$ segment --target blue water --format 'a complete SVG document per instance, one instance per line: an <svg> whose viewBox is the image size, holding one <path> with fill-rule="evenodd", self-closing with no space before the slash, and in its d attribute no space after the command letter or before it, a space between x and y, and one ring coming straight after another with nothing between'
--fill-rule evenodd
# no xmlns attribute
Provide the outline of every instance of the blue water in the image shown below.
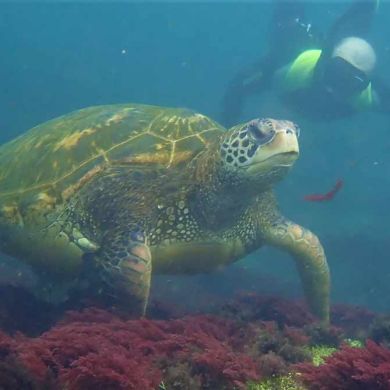
<svg viewBox="0 0 390 390"><path fill-rule="evenodd" d="M0 7L0 143L9 140L41 122L76 109L92 105L131 102L193 108L219 121L223 94L228 82L236 72L259 58L267 46L267 28L272 9L272 2L132 3L107 2L91 3L67 2L63 3L1 2ZM325 246L332 274L332 300L360 304L382 311L390 309L390 140L390 115L368 112L332 122L322 123L298 116L270 93L248 100L241 121L261 116L287 117L296 120L302 129L301 142L302 155L293 171L277 188L282 211L292 219L317 233ZM154 289L158 293L158 288L173 296L181 289L197 289L202 292L217 289L222 295L246 287L283 294L300 295L300 285L291 258L274 250L266 249L215 275L182 279L157 278ZM378 56L377 72L390 83L390 24L390 3L383 3L374 22L371 39ZM313 24L325 31L333 20L346 8L347 3L329 2L307 2L307 12ZM345 186L332 202L325 203L308 203L301 200L307 193L328 191L339 177L345 180Z"/></svg>

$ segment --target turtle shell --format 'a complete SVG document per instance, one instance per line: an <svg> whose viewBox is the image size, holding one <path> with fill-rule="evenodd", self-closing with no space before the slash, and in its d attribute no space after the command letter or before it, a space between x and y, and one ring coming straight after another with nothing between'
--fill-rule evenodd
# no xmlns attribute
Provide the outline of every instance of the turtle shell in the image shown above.
<svg viewBox="0 0 390 390"><path fill-rule="evenodd" d="M169 168L188 161L225 130L219 124L205 116L187 109L183 109L131 104L96 106L76 111L41 124L12 141L0 147L0 210L4 213L15 213L15 207L25 204L31 205L42 201L47 204L56 204L65 199L104 166L117 163L156 164Z"/></svg>

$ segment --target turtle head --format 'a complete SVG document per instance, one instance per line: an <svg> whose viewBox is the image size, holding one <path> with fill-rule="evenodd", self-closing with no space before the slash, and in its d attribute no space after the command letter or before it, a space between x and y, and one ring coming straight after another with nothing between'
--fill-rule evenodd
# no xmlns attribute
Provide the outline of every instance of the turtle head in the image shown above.
<svg viewBox="0 0 390 390"><path fill-rule="evenodd" d="M221 142L221 147L220 151L223 166L235 176L239 176L243 180L255 181L261 184L266 184L274 182L281 179L288 171L297 159L299 154L299 147L298 143L299 129L293 122L285 120L268 119L256 119L241 125L231 128Z"/></svg>

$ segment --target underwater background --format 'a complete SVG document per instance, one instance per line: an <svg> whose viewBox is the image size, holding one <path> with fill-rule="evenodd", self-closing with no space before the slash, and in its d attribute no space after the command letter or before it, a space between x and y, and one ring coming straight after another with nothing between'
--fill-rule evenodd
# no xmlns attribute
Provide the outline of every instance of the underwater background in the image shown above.
<svg viewBox="0 0 390 390"><path fill-rule="evenodd" d="M228 82L239 70L259 59L267 46L268 25L272 10L272 2L106 2L0 2L0 25L1 78L0 99L0 142L5 142L44 121L86 106L128 102L192 108L220 121L222 97ZM307 119L291 111L269 92L248 100L241 121L265 116L295 120L301 128L301 156L294 169L276 190L282 211L292 219L316 232L324 244L332 274L332 300L363 305L372 309L386 311L390 306L390 235L389 230L390 170L390 123L388 115L366 112L338 120L323 122ZM272 249L262 249L236 264L212 275L187 277L156 277L154 291L172 300L182 288L199 303L200 294L216 293L223 298L242 288L291 296L300 296L300 284L293 264L288 256ZM389 82L390 51L389 36L390 3L383 2L373 24L371 41L377 53L377 72ZM312 1L305 4L307 17L316 28L324 32L349 3ZM308 193L328 191L338 179L344 180L344 187L331 202L318 203L304 202L303 197Z"/></svg>
<svg viewBox="0 0 390 390"><path fill-rule="evenodd" d="M390 113L363 112L341 119L326 121L312 120L290 109L271 90L247 100L240 123L260 116L294 120L301 129L300 143L301 155L293 170L275 189L283 215L317 233L326 251L332 278L331 327L322 327L303 305L300 281L291 257L273 248L263 248L231 266L206 275L183 276L153 275L151 302L146 319L132 319L110 307L95 308L75 300L56 306L38 301L27 291L39 283L32 270L13 259L0 255L0 388L5 390L24 389L58 389L217 390L390 389ZM236 73L261 58L269 44L269 27L274 1L255 2L195 1L164 2L70 1L0 1L0 145L42 122L87 106L128 102L191 108L221 122L222 99L229 82ZM370 40L377 54L376 72L390 85L390 2L381 2L370 33ZM313 1L304 2L308 20L324 34L335 19L344 12L351 2ZM340 180L345 184L330 202L308 202L303 199L308 194L327 192Z"/></svg>

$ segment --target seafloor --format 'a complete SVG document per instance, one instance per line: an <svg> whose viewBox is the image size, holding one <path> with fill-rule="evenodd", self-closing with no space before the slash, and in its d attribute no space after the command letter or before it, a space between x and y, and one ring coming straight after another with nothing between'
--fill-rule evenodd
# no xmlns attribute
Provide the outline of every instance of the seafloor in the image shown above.
<svg viewBox="0 0 390 390"><path fill-rule="evenodd" d="M229 389L327 389L332 390L353 389L390 389L390 317L379 315L362 308L340 304L332 306L332 324L328 329L319 325L302 302L244 292L214 308L211 313L179 312L175 306L168 306L156 301L151 303L147 317L143 319L132 319L114 308L88 307L80 303L69 310L65 307L43 305L20 288L2 287L0 309L0 388L4 390L25 389L102 389L172 390L187 389L191 390L202 389L218 390Z"/></svg>

